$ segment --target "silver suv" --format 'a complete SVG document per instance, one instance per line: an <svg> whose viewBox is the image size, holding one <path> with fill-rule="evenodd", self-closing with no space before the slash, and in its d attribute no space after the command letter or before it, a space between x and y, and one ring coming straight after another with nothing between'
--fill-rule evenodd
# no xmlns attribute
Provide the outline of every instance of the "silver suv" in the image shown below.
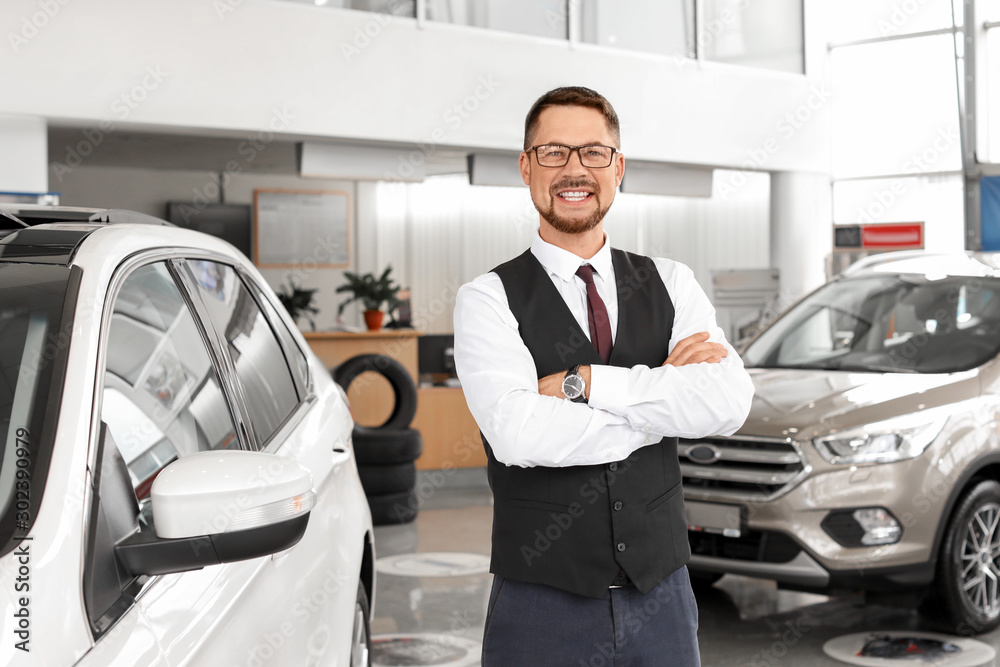
<svg viewBox="0 0 1000 667"><path fill-rule="evenodd" d="M680 443L694 575L706 582L730 573L773 579L784 587L826 592L845 589L887 592L911 591L923 595L922 611L938 625L961 634L983 633L1000 625L1000 291L1000 254L929 254L908 252L879 255L858 263L795 305L751 342L742 355L757 389L746 425L735 435Z"/></svg>

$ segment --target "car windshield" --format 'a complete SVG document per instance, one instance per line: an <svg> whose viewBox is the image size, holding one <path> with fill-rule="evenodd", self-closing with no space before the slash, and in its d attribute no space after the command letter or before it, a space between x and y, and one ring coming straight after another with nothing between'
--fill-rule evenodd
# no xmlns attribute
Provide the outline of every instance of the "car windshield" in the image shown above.
<svg viewBox="0 0 1000 667"><path fill-rule="evenodd" d="M64 266L0 262L0 555L7 553L29 532L39 506L50 459L67 353L72 329L71 317L64 317L66 299L74 298L78 272Z"/></svg>
<svg viewBox="0 0 1000 667"><path fill-rule="evenodd" d="M1000 352L1000 279L959 276L946 277L911 274L888 274L837 280L822 287L791 309L749 345L742 355L747 367L798 368L874 372L946 373L971 369L984 363Z"/></svg>

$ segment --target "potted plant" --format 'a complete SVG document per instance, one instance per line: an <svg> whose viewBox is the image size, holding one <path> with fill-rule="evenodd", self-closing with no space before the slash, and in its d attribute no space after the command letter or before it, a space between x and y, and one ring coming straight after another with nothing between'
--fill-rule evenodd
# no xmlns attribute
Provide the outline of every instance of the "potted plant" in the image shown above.
<svg viewBox="0 0 1000 667"><path fill-rule="evenodd" d="M339 286L335 291L339 293L344 291L353 295L338 306L338 315L342 314L346 306L356 300L361 300L365 309L365 320L369 330L377 331L381 328L384 315L382 308L385 304L390 311L398 305L397 295L400 289L390 277L391 266L387 266L384 272L377 279L372 273L358 274L347 271L343 272L348 283Z"/></svg>
<svg viewBox="0 0 1000 667"><path fill-rule="evenodd" d="M313 304L314 296L318 289L302 289L290 275L287 287L283 286L275 292L279 300L297 324L300 317L307 319L313 331L316 329L314 321L311 316L320 312Z"/></svg>

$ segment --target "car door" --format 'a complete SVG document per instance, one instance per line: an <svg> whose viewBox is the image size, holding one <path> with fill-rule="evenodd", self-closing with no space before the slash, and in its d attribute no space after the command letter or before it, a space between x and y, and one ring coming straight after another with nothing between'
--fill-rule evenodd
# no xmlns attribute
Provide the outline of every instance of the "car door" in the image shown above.
<svg viewBox="0 0 1000 667"><path fill-rule="evenodd" d="M300 431L320 427L307 419L310 404L297 384L271 328L231 266L148 260L126 267L110 308L102 359L101 416L128 472L141 520L151 520L147 494L157 473L175 459L199 451L222 448L255 448L272 443L281 454L299 452ZM328 598L349 585L350 571L331 567L317 537L321 528L311 520L306 539L291 549L272 556L169 575L119 580L119 589L91 595L88 610L96 644L80 665L318 665L330 649L328 600L317 600L317 590ZM100 574L115 566L90 557L85 569L85 591L107 588L108 577ZM218 304L206 305L204 291L228 309L230 327L215 327L211 312ZM311 462L317 492L335 462L330 452L323 463ZM256 385L238 380L241 360L269 379L255 378ZM220 271L213 279L197 271L207 268ZM91 512L90 524L94 527L101 512Z"/></svg>
<svg viewBox="0 0 1000 667"><path fill-rule="evenodd" d="M260 570L260 559L164 576L129 578L123 575L112 550L100 548L105 515L119 515L121 505L135 504L136 522L150 522L149 491L155 476L173 460L203 450L247 447L238 422L238 412L224 382L224 373L181 289L168 262L136 259L121 269L111 289L103 332L98 406L108 435L99 448L115 447L131 481L132 497L116 494L108 501L106 490L93 494L98 504L89 511L84 582L85 599L95 645L79 665L173 665L198 645L214 618L219 617Z"/></svg>
<svg viewBox="0 0 1000 667"><path fill-rule="evenodd" d="M344 507L338 487L344 486L343 476L353 472L346 447L336 447L349 425L347 411L331 409L332 392L315 393L309 377L308 362L251 276L224 262L193 259L183 262L181 275L198 302L201 315L210 323L240 394L250 439L256 448L295 459L311 471L317 498L305 536L294 548L269 558L258 575L242 593L240 605L231 609L197 653L197 664L216 664L233 656L225 636L239 636L249 640L242 648L240 664L313 665L339 664L349 638L363 544L349 508Z"/></svg>

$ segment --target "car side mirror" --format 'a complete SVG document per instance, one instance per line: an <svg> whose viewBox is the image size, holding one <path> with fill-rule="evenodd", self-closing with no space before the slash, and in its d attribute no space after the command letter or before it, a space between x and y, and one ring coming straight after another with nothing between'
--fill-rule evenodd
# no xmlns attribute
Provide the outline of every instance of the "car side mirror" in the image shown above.
<svg viewBox="0 0 1000 667"><path fill-rule="evenodd" d="M292 459L272 454L241 451L205 451L184 457L170 464L158 476L150 489L154 529L133 533L115 545L115 553L131 574L157 575L197 569L210 565L245 560L279 552L294 546L303 536L316 498L309 471Z"/></svg>

